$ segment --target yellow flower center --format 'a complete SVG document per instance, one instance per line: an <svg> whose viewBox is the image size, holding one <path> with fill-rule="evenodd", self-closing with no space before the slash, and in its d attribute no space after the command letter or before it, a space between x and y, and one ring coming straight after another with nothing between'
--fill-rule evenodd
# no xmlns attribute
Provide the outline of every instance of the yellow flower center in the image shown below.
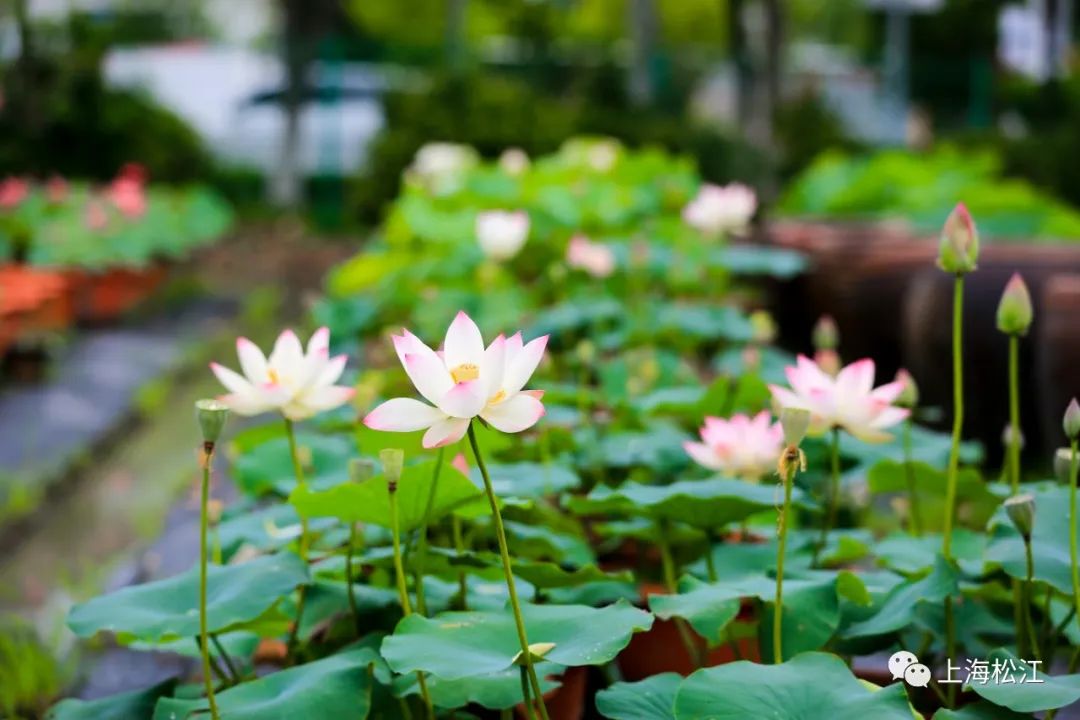
<svg viewBox="0 0 1080 720"><path fill-rule="evenodd" d="M268 375L270 383L275 385L280 384L280 377L275 369L271 368L272 369L268 369Z"/></svg>
<svg viewBox="0 0 1080 720"><path fill-rule="evenodd" d="M465 363L456 367L450 371L451 376L455 384L475 380L479 378L479 369L478 365L470 363Z"/></svg>
<svg viewBox="0 0 1080 720"><path fill-rule="evenodd" d="M505 390L500 389L497 393L490 398L487 405L493 405L497 404L501 402L506 398L506 394Z"/></svg>

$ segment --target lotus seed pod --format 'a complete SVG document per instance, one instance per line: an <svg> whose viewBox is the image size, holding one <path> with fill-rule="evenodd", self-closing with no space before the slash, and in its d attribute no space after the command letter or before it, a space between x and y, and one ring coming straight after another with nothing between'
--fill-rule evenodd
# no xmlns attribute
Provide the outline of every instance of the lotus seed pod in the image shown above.
<svg viewBox="0 0 1080 720"><path fill-rule="evenodd" d="M403 470L404 454L403 450L396 448L388 448L380 451L380 458L385 476L387 477L388 485L391 492L396 491L397 484L401 477Z"/></svg>
<svg viewBox="0 0 1080 720"><path fill-rule="evenodd" d="M784 440L787 445L798 447L804 438L809 428L811 417L809 410L802 408L789 407L783 409L780 414L780 420L784 435Z"/></svg>
<svg viewBox="0 0 1080 720"><path fill-rule="evenodd" d="M1025 540L1030 540L1032 534L1035 517L1035 503L1033 495L1025 493L1020 495L1012 496L1004 501L1005 510L1010 519Z"/></svg>
<svg viewBox="0 0 1080 720"><path fill-rule="evenodd" d="M764 310L757 310L750 314L749 320L752 330L752 342L759 344L769 344L775 341L777 333L777 329L775 321L769 312Z"/></svg>
<svg viewBox="0 0 1080 720"><path fill-rule="evenodd" d="M1057 449L1054 455L1053 466L1055 476L1062 484L1068 484L1071 480L1071 475L1072 452L1071 448L1066 447Z"/></svg>
<svg viewBox="0 0 1080 720"><path fill-rule="evenodd" d="M919 399L919 392L917 384L912 375L905 369L899 369L894 381L903 383L903 389L895 402L897 406L911 409L917 407Z"/></svg>
<svg viewBox="0 0 1080 720"><path fill-rule="evenodd" d="M228 407L223 403L214 399L202 399L195 402L196 412L196 417L200 427L204 443L211 444L216 444L221 434L229 414Z"/></svg>
<svg viewBox="0 0 1080 720"><path fill-rule="evenodd" d="M812 342L815 349L820 350L836 350L839 343L839 332L835 320L829 315L822 315L814 326L812 333Z"/></svg>

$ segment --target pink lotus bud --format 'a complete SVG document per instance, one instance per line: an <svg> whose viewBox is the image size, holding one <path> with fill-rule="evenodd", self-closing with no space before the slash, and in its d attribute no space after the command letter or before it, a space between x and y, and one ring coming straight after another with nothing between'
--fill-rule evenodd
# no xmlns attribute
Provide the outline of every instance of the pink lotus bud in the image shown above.
<svg viewBox="0 0 1080 720"><path fill-rule="evenodd" d="M838 347L839 341L839 332L835 320L829 315L822 315L815 325L812 334L812 343L816 350L834 350Z"/></svg>
<svg viewBox="0 0 1080 720"><path fill-rule="evenodd" d="M1033 311L1031 298L1027 287L1019 273L1014 273L1011 277L1006 286L997 309L997 327L1001 332L1011 335L1026 335L1033 319Z"/></svg>
<svg viewBox="0 0 1080 720"><path fill-rule="evenodd" d="M947 218L940 239L938 265L941 269L958 275L966 274L976 269L979 251L979 242L978 233L971 215L963 203L959 203Z"/></svg>
<svg viewBox="0 0 1080 720"><path fill-rule="evenodd" d="M900 407L913 408L918 405L919 397L919 392L918 387L912 375L906 369L901 369L896 374L895 381L903 384L903 389L894 404Z"/></svg>

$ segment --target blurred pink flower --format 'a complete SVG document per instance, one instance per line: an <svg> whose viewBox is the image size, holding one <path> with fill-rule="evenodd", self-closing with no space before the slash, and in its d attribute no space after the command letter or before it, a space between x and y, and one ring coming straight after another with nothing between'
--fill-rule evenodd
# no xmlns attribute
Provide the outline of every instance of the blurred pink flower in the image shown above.
<svg viewBox="0 0 1080 720"><path fill-rule="evenodd" d="M805 408L811 412L810 432L819 433L838 427L867 442L883 442L891 437L883 431L908 417L910 411L893 405L904 389L904 382L894 381L874 389L875 364L871 359L863 359L843 367L834 379L809 358L799 355L796 366L786 367L786 373L791 389L769 385L773 398L781 407Z"/></svg>
<svg viewBox="0 0 1080 720"><path fill-rule="evenodd" d="M147 204L144 186L142 182L131 177L121 176L112 182L107 192L109 198L113 205L125 216L129 218L139 218L146 212Z"/></svg>
<svg viewBox="0 0 1080 720"><path fill-rule="evenodd" d="M457 453L451 463L452 466L463 474L469 477L470 469L466 458L463 453Z"/></svg>
<svg viewBox="0 0 1080 720"><path fill-rule="evenodd" d="M684 222L707 236L716 236L727 233L739 233L744 231L757 210L757 198L753 189L740 183L732 183L725 186L706 184L701 187L696 197L685 206L682 213Z"/></svg>
<svg viewBox="0 0 1080 720"><path fill-rule="evenodd" d="M684 449L697 462L707 468L749 480L757 480L771 472L780 456L783 440L783 431L779 422L772 423L770 412L762 411L752 418L744 414L737 414L726 420L715 417L706 417L704 426L700 430L701 442L684 442Z"/></svg>
<svg viewBox="0 0 1080 720"><path fill-rule="evenodd" d="M606 245L593 242L583 235L578 234L571 238L567 247L566 262L570 267L582 270L596 278L606 278L614 272L616 264L616 259L612 250Z"/></svg>
<svg viewBox="0 0 1080 720"><path fill-rule="evenodd" d="M372 429L396 432L409 432L426 429L422 442L425 448L443 447L458 441L464 436L472 419L478 416L501 432L516 433L532 427L544 414L541 391L523 390L543 356L549 336L542 336L524 345L520 332L507 339L501 334L485 349L480 329L462 310L447 329L442 353L437 353L407 330L393 338L396 351L410 379L420 393L431 405L412 398L399 397L383 402L365 417L364 424Z"/></svg>
<svg viewBox="0 0 1080 720"><path fill-rule="evenodd" d="M8 177L0 182L0 208L7 209L12 209L21 203L27 197L29 190L29 184L25 179L17 177Z"/></svg>
<svg viewBox="0 0 1080 720"><path fill-rule="evenodd" d="M87 228L96 231L104 230L109 225L109 218L107 210L101 201L91 198L87 203L85 210L84 221Z"/></svg>
<svg viewBox="0 0 1080 720"><path fill-rule="evenodd" d="M58 204L63 202L67 197L69 190L67 181L59 175L55 175L50 178L46 184L46 196L49 202L53 204Z"/></svg>

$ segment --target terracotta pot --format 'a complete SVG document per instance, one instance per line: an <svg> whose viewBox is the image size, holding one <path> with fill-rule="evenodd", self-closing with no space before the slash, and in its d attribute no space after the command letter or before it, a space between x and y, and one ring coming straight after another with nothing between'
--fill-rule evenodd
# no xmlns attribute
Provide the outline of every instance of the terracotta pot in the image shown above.
<svg viewBox="0 0 1080 720"><path fill-rule="evenodd" d="M562 720L581 720L585 715L586 692L588 675L587 667L569 667L561 678L561 686L544 694L544 701L550 718ZM523 704L519 704L515 709L515 716L522 719L527 717Z"/></svg>
<svg viewBox="0 0 1080 720"><path fill-rule="evenodd" d="M638 681L653 675L666 672L676 672L685 677L698 669L697 661L688 652L675 621L656 619L649 631L634 634L628 645L620 654L617 659L623 678L628 681ZM707 651L704 666L713 666L735 661L740 658L760 662L760 653L756 638L742 638L737 641L737 649L731 644L722 644ZM735 622L749 623L753 621L754 609L753 604L744 604ZM650 594L665 594L666 590L662 585L646 584L641 587L643 600ZM705 652L707 642L687 625L698 653Z"/></svg>
<svg viewBox="0 0 1080 720"><path fill-rule="evenodd" d="M78 270L69 273L74 289L76 313L80 321L87 324L98 324L112 322L144 301L160 286L167 276L167 268L162 264L156 264L141 268L114 268L96 274Z"/></svg>
<svg viewBox="0 0 1080 720"><path fill-rule="evenodd" d="M1074 335L1076 301L1075 282L1065 279L1051 283L1051 279L1071 270L1080 273L1080 246L991 244L983 247L977 271L966 276L964 304L964 354L965 436L983 441L993 465L1002 455L1001 437L1008 418L1006 385L1008 341L996 328L996 308L1006 282L1013 272L1020 272L1032 293L1035 319L1030 333L1020 343L1021 419L1026 441L1026 452L1042 460L1049 449L1059 444L1061 414L1071 394L1079 392L1074 371L1078 349ZM924 402L946 408L946 418L951 416L952 397L951 366L953 277L932 267L922 270L913 281L904 304L901 326L904 362L919 383Z"/></svg>
<svg viewBox="0 0 1080 720"><path fill-rule="evenodd" d="M66 330L73 323L73 313L66 281L62 274L18 265L0 266L0 327L0 352L17 343L34 342L42 335Z"/></svg>

